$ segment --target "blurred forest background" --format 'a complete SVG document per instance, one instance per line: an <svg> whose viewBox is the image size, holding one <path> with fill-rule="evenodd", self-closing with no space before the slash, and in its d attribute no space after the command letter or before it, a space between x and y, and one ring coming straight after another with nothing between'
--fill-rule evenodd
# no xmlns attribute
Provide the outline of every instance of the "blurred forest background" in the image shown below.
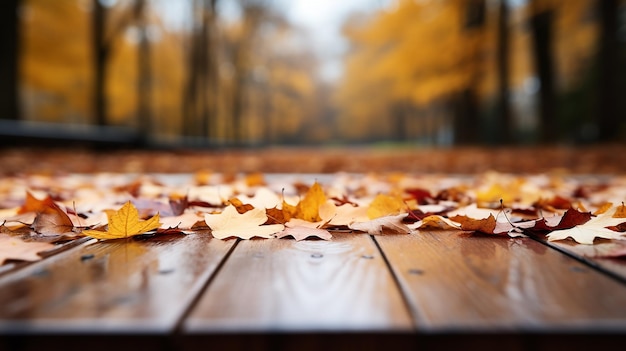
<svg viewBox="0 0 626 351"><path fill-rule="evenodd" d="M620 97L626 89L626 1L613 0L379 0L344 17L340 33L346 45L334 74L324 74L324 50L337 51L330 42L326 47L312 44L317 32L301 25L288 14L289 1L269 0L1 0L0 5L0 134L5 142L11 138L87 139L143 145L212 147L309 144L326 145L385 143L433 146L470 145L577 144L626 140L626 99ZM182 10L174 14L172 2Z"/></svg>

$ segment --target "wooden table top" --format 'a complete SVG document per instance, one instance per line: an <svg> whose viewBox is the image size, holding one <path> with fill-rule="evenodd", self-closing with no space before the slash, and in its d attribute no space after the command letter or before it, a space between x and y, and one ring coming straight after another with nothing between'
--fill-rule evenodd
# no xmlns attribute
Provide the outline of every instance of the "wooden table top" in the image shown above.
<svg viewBox="0 0 626 351"><path fill-rule="evenodd" d="M150 345L158 349L192 349L212 344L237 349L310 349L347 347L362 348L440 346L475 348L539 349L565 345L574 349L623 343L626 335L626 260L590 258L566 243L549 243L527 237L517 238L460 234L455 231L423 231L408 235L380 235L336 233L331 241L282 239L216 240L208 234L178 235L108 241L81 239L38 262L26 265L15 265L0 271L0 349L36 349L43 345L80 346L102 336L95 348L118 347L116 343Z"/></svg>

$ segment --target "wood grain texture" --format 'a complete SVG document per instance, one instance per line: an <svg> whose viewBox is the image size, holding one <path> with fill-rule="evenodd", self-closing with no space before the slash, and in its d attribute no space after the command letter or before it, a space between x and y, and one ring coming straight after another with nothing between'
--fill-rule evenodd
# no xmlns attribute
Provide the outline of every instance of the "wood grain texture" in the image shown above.
<svg viewBox="0 0 626 351"><path fill-rule="evenodd" d="M626 286L559 252L529 238L505 238L461 235L457 232L422 232L408 236L381 236L376 239L385 253L405 292L418 322L418 329L439 331L462 330L467 332L490 331L539 331L544 332L567 331L626 331Z"/></svg>
<svg viewBox="0 0 626 351"><path fill-rule="evenodd" d="M64 331L93 333L108 332L140 333L172 330L176 324L235 241L222 241L211 239L210 234L184 236L158 236L146 239L127 239L93 243L52 257L12 274L0 277L0 331L24 333L47 331Z"/></svg>
<svg viewBox="0 0 626 351"><path fill-rule="evenodd" d="M192 333L230 331L244 332L249 331L273 332L280 331L307 331L311 332L329 330L336 332L355 330L363 332L369 330L406 330L412 327L409 313L391 274L377 248L368 235L335 234L332 241L296 241L288 239L241 241L209 287L185 323L184 330Z"/></svg>

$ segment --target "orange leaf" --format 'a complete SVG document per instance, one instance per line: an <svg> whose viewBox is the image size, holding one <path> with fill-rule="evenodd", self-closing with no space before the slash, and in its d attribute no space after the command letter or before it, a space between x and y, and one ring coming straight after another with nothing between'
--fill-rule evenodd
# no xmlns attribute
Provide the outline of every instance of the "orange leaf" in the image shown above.
<svg viewBox="0 0 626 351"><path fill-rule="evenodd" d="M462 230L468 231L479 232L487 234L494 234L494 230L496 227L496 220L494 216L490 213L489 217L482 219L475 219L462 215L457 215L449 219L460 224Z"/></svg>
<svg viewBox="0 0 626 351"><path fill-rule="evenodd" d="M236 208L236 209L238 213L243 214L251 210L255 207L249 204L245 204L240 200L237 198L232 198L227 202L232 205Z"/></svg>
<svg viewBox="0 0 626 351"><path fill-rule="evenodd" d="M29 192L27 190L24 204L18 209L18 214L21 214L31 212L41 212L52 203L54 203L51 197L47 196L44 200L40 200L35 197Z"/></svg>

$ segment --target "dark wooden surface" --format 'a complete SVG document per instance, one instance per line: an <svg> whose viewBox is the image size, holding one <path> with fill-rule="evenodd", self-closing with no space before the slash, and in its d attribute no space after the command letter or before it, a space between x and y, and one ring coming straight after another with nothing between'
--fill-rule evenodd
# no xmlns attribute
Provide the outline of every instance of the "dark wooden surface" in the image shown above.
<svg viewBox="0 0 626 351"><path fill-rule="evenodd" d="M495 331L537 331L550 332L579 330L584 331L626 331L626 286L578 261L529 238L514 238L475 236L442 231L438 232L427 232L403 237L387 236L376 238L399 279L400 285L407 295L419 329L438 330Z"/></svg>
<svg viewBox="0 0 626 351"><path fill-rule="evenodd" d="M5 333L80 332L97 334L117 332L132 333L167 333L174 330L217 267L236 241L217 241L208 235L192 235L176 237L161 236L142 240L130 239L98 242L94 240L36 263L0 278L0 332Z"/></svg>
<svg viewBox="0 0 626 351"><path fill-rule="evenodd" d="M374 237L363 234L335 234L332 241L311 240L298 242L290 239L216 241L208 233L183 236L162 236L104 242L90 241L61 251L36 263L17 267L0 276L0 350L80 349L84 350L125 348L168 350L224 349L297 350L344 349L372 350L384 348L548 350L565 347L571 350L625 345L626 333L626 285L619 277L626 265L625 260L602 260L602 267L616 274L609 274L575 252L564 253L535 239L477 236L445 231Z"/></svg>

